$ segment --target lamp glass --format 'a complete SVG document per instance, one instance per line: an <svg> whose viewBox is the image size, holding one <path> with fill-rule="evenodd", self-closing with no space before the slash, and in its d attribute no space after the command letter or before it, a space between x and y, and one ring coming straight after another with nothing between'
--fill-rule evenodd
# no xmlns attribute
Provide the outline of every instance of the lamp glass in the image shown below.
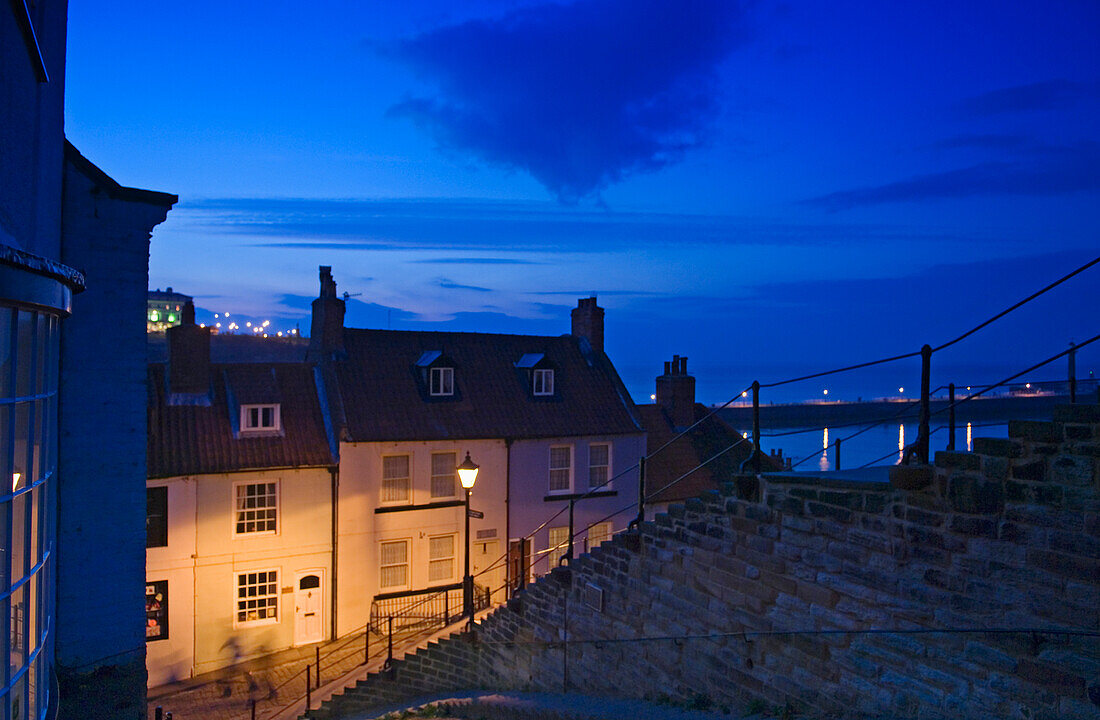
<svg viewBox="0 0 1100 720"><path fill-rule="evenodd" d="M468 451L464 460L457 468L457 470L462 487L467 490L472 488L476 481L477 475L480 467L472 461Z"/></svg>

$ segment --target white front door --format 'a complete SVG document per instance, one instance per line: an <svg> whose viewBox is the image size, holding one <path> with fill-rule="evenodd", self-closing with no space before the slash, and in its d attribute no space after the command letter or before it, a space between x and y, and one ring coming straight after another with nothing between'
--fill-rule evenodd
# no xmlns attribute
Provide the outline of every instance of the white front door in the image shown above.
<svg viewBox="0 0 1100 720"><path fill-rule="evenodd" d="M320 571L300 576L298 580L295 601L295 645L301 645L319 642L324 639L323 618L323 590Z"/></svg>

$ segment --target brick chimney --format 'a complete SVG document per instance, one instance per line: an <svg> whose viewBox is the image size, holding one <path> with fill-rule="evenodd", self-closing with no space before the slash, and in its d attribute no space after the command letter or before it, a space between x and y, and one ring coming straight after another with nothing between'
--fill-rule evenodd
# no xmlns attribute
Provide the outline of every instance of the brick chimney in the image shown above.
<svg viewBox="0 0 1100 720"><path fill-rule="evenodd" d="M320 296L312 302L312 311L310 341L307 359L313 361L345 356L343 325L345 310L345 302L337 297L336 284L331 273L331 266L319 266L320 282Z"/></svg>
<svg viewBox="0 0 1100 720"><path fill-rule="evenodd" d="M181 314L181 324L168 328L167 335L169 354L169 392L173 394L208 394L210 387L210 328L200 327L195 324L195 309L192 301L186 301Z"/></svg>
<svg viewBox="0 0 1100 720"><path fill-rule="evenodd" d="M675 354L671 362L666 361L664 365L664 375L656 377L656 402L667 414L675 427L682 428L692 425L695 421L695 378L687 373L687 358Z"/></svg>
<svg viewBox="0 0 1100 720"><path fill-rule="evenodd" d="M571 335L575 337L585 337L593 349L602 352L604 348L604 309L598 306L596 296L578 299L578 306L571 311Z"/></svg>

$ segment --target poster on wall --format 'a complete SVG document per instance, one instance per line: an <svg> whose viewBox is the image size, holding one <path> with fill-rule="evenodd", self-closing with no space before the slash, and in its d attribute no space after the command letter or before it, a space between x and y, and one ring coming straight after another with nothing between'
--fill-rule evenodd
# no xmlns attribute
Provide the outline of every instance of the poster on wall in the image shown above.
<svg viewBox="0 0 1100 720"><path fill-rule="evenodd" d="M145 604L147 620L146 629L146 641L168 639L168 600L167 581L146 582L146 595Z"/></svg>

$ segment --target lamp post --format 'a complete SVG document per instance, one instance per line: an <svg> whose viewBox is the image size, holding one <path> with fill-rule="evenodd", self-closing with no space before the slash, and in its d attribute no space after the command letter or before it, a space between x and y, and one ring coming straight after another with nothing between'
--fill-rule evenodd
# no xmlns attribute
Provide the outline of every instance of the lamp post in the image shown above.
<svg viewBox="0 0 1100 720"><path fill-rule="evenodd" d="M470 502L471 490L475 483L479 468L471 459L468 450L465 459L457 468L461 484L465 491L465 545L463 591L464 613L467 619L467 628L472 629L474 617L473 588L473 579L470 572L470 519L471 513Z"/></svg>

